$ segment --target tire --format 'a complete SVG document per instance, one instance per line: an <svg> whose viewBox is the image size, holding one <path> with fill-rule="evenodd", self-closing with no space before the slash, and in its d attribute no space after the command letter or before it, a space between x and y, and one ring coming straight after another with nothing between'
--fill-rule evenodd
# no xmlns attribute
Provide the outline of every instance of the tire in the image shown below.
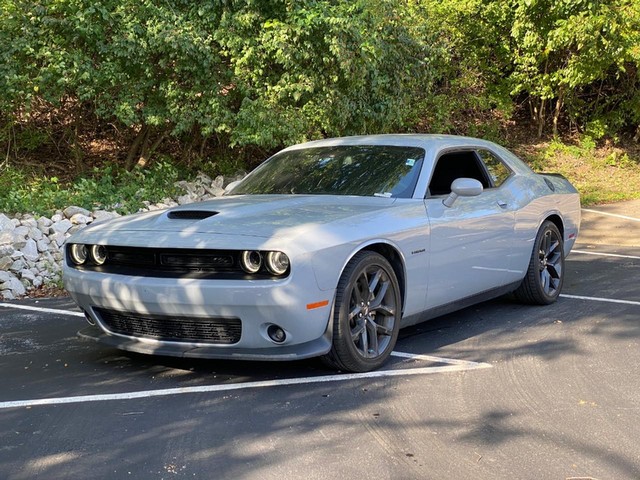
<svg viewBox="0 0 640 480"><path fill-rule="evenodd" d="M401 318L401 298L397 278L391 265L384 257L372 251L363 251L356 254L344 270L338 284L334 308L332 348L328 354L323 357L325 364L337 369L350 372L364 372L376 369L385 363L396 344Z"/></svg>
<svg viewBox="0 0 640 480"><path fill-rule="evenodd" d="M562 289L564 278L564 244L562 236L556 225L550 221L545 221L540 228L536 237L532 253L526 275L518 288L514 293L517 299L524 303L538 305L547 305L556 301Z"/></svg>

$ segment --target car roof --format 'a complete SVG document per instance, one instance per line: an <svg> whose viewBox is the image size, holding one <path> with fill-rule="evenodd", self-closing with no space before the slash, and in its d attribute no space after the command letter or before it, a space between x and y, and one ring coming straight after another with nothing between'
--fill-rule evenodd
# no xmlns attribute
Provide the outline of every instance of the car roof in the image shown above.
<svg viewBox="0 0 640 480"><path fill-rule="evenodd" d="M521 174L529 174L533 171L519 158L507 149L493 142L472 137L438 134L378 134L372 135L351 136L325 139L298 144L286 148L278 153L307 148L356 145L383 145L417 147L424 148L430 164L435 161L434 155L438 152L442 152L450 149L473 148L486 148L496 153L505 160L514 171ZM432 169L432 165L426 168Z"/></svg>
<svg viewBox="0 0 640 480"><path fill-rule="evenodd" d="M440 150L449 148L472 147L484 147L494 149L499 146L492 142L476 138L452 135L428 134L382 134L378 135L366 135L324 139L303 143L286 148L285 150L292 150L304 148L312 148L326 146L353 145L379 145L410 146L421 147L425 149L435 149Z"/></svg>

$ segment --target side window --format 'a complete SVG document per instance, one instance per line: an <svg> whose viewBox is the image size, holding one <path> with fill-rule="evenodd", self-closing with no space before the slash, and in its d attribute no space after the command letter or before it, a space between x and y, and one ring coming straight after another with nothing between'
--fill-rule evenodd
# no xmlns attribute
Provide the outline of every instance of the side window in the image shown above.
<svg viewBox="0 0 640 480"><path fill-rule="evenodd" d="M499 187L511 175L511 171L501 160L488 150L478 150L477 152L489 173L494 187Z"/></svg>
<svg viewBox="0 0 640 480"><path fill-rule="evenodd" d="M473 150L463 150L444 153L438 158L429 186L429 193L431 196L446 195L451 192L451 183L458 178L472 178L481 182L484 188L490 188L490 183L486 172L479 161L478 156Z"/></svg>

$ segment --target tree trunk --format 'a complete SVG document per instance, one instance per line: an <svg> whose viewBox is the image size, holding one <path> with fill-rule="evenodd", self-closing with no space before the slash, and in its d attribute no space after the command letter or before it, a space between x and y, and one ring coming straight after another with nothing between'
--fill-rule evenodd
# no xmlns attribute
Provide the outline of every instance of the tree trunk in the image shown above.
<svg viewBox="0 0 640 480"><path fill-rule="evenodd" d="M143 144L141 153L136 164L140 167L144 167L149 165L152 163L149 159L150 155L157 149L162 142L166 136L168 132L164 131L149 148L148 145L148 140L149 136L147 136L147 140Z"/></svg>
<svg viewBox="0 0 640 480"><path fill-rule="evenodd" d="M561 89L557 97L553 119L553 136L556 137L558 136L558 127L559 117L562 109L563 103L563 93Z"/></svg>
<svg viewBox="0 0 640 480"><path fill-rule="evenodd" d="M544 117L545 109L545 100L541 99L540 103L540 107L538 113L538 138L541 138L542 136L544 125L544 121L545 121Z"/></svg>
<svg viewBox="0 0 640 480"><path fill-rule="evenodd" d="M149 128L147 125L143 125L143 126L131 145L129 149L125 163L125 169L130 170L133 168L136 158L139 158L139 152L143 149L144 145L147 141L149 133Z"/></svg>

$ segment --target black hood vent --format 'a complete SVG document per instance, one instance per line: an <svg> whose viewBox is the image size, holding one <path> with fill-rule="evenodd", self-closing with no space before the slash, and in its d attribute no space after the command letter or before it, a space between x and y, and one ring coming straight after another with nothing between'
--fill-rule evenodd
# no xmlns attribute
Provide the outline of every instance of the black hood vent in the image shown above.
<svg viewBox="0 0 640 480"><path fill-rule="evenodd" d="M218 212L213 211L197 210L176 210L174 211L170 211L167 215L168 219L189 220L202 220L208 218L217 214Z"/></svg>

